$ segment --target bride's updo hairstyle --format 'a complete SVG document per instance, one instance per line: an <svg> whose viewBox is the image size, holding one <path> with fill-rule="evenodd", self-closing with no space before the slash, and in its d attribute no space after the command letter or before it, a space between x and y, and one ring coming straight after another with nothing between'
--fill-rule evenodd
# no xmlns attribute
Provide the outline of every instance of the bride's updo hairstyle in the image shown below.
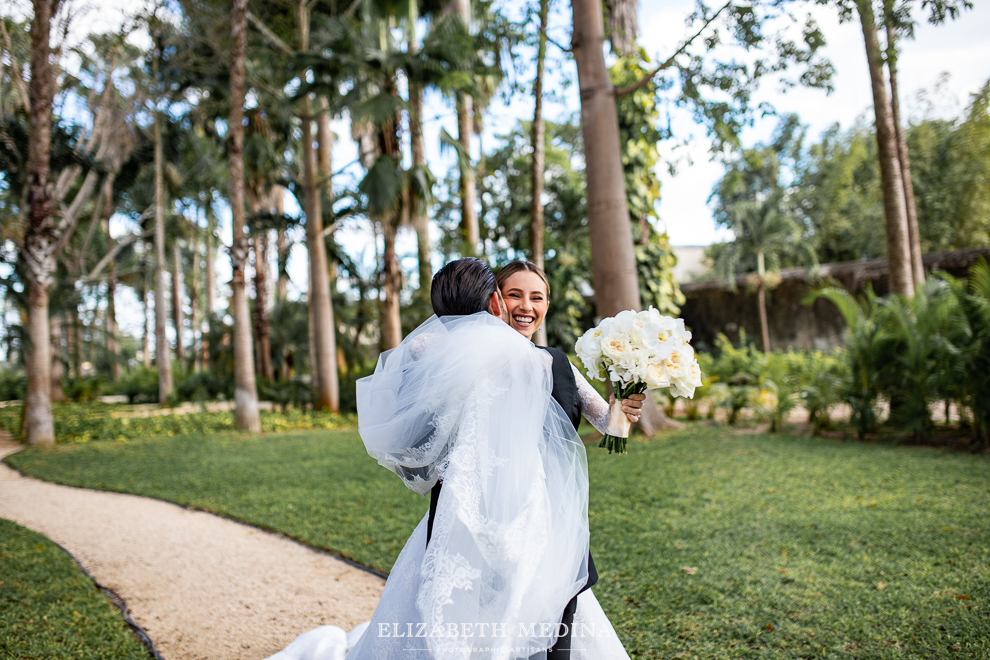
<svg viewBox="0 0 990 660"><path fill-rule="evenodd" d="M434 276L431 287L431 303L436 316L464 316L486 311L488 303L496 288L496 278L488 264L478 258L468 257L446 263Z"/></svg>
<svg viewBox="0 0 990 660"><path fill-rule="evenodd" d="M505 283L509 277L518 272L530 272L536 274L543 282L546 287L546 293L549 300L550 293L550 286L545 271L532 262L524 260L517 260L509 263L502 267L499 271L496 279L497 285L500 291L504 288Z"/></svg>

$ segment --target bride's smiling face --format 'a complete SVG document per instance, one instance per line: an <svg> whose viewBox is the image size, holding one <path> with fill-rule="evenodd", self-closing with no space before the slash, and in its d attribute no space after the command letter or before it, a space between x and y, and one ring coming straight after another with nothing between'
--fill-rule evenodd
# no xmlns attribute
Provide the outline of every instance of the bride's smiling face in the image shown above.
<svg viewBox="0 0 990 660"><path fill-rule="evenodd" d="M508 277L502 285L501 293L507 309L510 326L525 337L531 339L545 319L549 304L546 286L543 281L536 273L525 271L519 271Z"/></svg>

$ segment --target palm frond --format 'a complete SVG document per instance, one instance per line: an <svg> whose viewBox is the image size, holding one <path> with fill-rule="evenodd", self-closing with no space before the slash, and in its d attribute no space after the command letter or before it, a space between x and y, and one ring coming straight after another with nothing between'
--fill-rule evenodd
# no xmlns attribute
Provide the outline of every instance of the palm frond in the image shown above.
<svg viewBox="0 0 990 660"><path fill-rule="evenodd" d="M990 302L990 265L984 257L980 257L970 268L969 275L970 291L975 295L984 299L985 301Z"/></svg>
<svg viewBox="0 0 990 660"><path fill-rule="evenodd" d="M379 155L358 186L360 192L366 196L369 213L374 216L381 217L394 210L399 202L404 184L404 178L398 162L394 157L386 155Z"/></svg>
<svg viewBox="0 0 990 660"><path fill-rule="evenodd" d="M394 94L386 93L380 93L368 98L357 102L350 106L350 112L353 120L359 122L367 122L377 127L396 117L400 111L407 107L407 103Z"/></svg>
<svg viewBox="0 0 990 660"><path fill-rule="evenodd" d="M464 149L460 142L453 137L445 128L442 128L440 133L441 149L441 154L445 154L453 151L457 155L459 166L463 170L471 167L470 155Z"/></svg>
<svg viewBox="0 0 990 660"><path fill-rule="evenodd" d="M424 165L416 166L408 171L407 176L411 195L417 205L417 210L422 213L430 206L436 203L436 198L433 192L433 188L436 183L436 179L428 166Z"/></svg>
<svg viewBox="0 0 990 660"><path fill-rule="evenodd" d="M864 320L864 312L860 305L850 293L844 289L837 287L824 287L806 296L802 303L806 305L810 304L819 298L824 298L834 304L842 316L847 326L851 328L857 327Z"/></svg>

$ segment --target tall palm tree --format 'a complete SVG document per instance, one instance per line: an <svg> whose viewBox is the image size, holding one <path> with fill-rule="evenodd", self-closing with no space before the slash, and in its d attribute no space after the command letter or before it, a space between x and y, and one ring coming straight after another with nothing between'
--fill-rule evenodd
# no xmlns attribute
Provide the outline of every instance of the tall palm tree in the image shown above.
<svg viewBox="0 0 990 660"><path fill-rule="evenodd" d="M159 383L159 402L164 404L170 395L173 387L170 354L166 332L168 315L165 299L166 242L164 209L165 205L164 164L161 128L162 119L158 106L160 99L156 97L153 101L155 105L153 111L154 175L154 229L155 267L155 352ZM159 62L161 55L161 34L153 35L154 50L152 54L152 85L159 85Z"/></svg>
<svg viewBox="0 0 990 660"><path fill-rule="evenodd" d="M385 13L362 15L362 20L342 19L328 23L321 34L323 49L312 61L315 89L349 108L356 136L363 141L362 159L368 171L358 187L367 202L367 212L383 237L382 286L384 297L381 328L382 348L397 346L402 337L399 303L402 275L395 248L395 240L399 226L413 216L423 213L431 198L433 178L425 164L416 164L408 171L403 168L398 130L401 110L407 104L398 94L398 80L401 73L411 83L410 90L431 85L443 89L457 89L456 85L481 68L476 45L459 17L448 15L433 22L420 47L404 50L385 27L393 21L409 20L409 14ZM344 80L353 80L353 88L344 96L339 89ZM464 151L458 146L459 156L463 159Z"/></svg>
<svg viewBox="0 0 990 660"><path fill-rule="evenodd" d="M801 142L800 124L793 114L782 121L771 145L743 150L737 161L727 166L726 173L716 185L712 195L717 201L714 215L719 224L730 229L736 235L733 241L713 249L715 273L728 280L731 287L735 288L735 275L741 264L756 268L756 273L750 284L756 289L763 351L768 353L771 349L766 304L767 291L775 286L778 279L775 274L784 260L817 264L816 254L806 241L802 241L802 231L796 220L782 177L782 162L795 153Z"/></svg>
<svg viewBox="0 0 990 660"><path fill-rule="evenodd" d="M317 153L314 148L313 119L310 94L304 92L299 101L299 114L302 125L302 141L301 145L303 165L307 249L309 253L309 302L311 313L310 331L315 362L312 366L316 389L314 404L317 409L329 409L336 412L339 408L339 386L336 359L336 339L323 222L321 194L317 179L318 167ZM310 49L310 4L305 0L298 0L296 7L297 37L297 50L303 54Z"/></svg>
<svg viewBox="0 0 990 660"><path fill-rule="evenodd" d="M784 207L783 192L778 192L761 201L738 201L732 209L729 225L736 234L735 240L728 244L727 249L719 250L714 267L716 272L734 282L736 266L745 255L755 257L757 272L753 282L756 290L763 352L771 351L766 302L767 291L776 284L775 270L778 270L783 253L799 251L806 244L802 242L800 228ZM814 260L813 252L803 252L807 260Z"/></svg>
<svg viewBox="0 0 990 660"><path fill-rule="evenodd" d="M231 252L232 274L232 315L234 319L234 340L236 423L237 428L260 432L260 424L249 311L245 285L245 271L248 259L248 244L245 228L243 143L243 116L247 18L247 0L233 0L231 18L230 119L228 123L229 137L229 200L231 205L233 234Z"/></svg>
<svg viewBox="0 0 990 660"><path fill-rule="evenodd" d="M28 223L22 256L27 268L27 279L29 292L28 333L30 344L27 362L28 383L24 412L25 430L29 444L54 445L54 426L50 397L51 350L48 313L49 293L55 268L55 247L58 236L52 213L52 200L49 165L51 144L52 106L55 89L54 73L51 58L50 35L51 20L58 6L57 0L34 0L31 36L30 124L27 191Z"/></svg>
<svg viewBox="0 0 990 660"><path fill-rule="evenodd" d="M915 284L911 266L910 242L902 174L892 113L883 72L882 54L879 43L875 17L871 0L855 0L864 38L872 87L876 124L876 131L887 232L888 259L891 290L899 295L910 296Z"/></svg>
<svg viewBox="0 0 990 660"><path fill-rule="evenodd" d="M473 97L465 91L457 91L456 96L456 106L458 130L458 142L464 155L460 160L459 196L461 211L461 226L463 245L463 254L470 256L477 254L480 238L479 220L476 207L476 175L471 162L471 137L473 130ZM471 0L450 0L449 7L451 14L460 18L466 31L470 32L471 20Z"/></svg>
<svg viewBox="0 0 990 660"><path fill-rule="evenodd" d="M532 125L532 190L530 228L530 254L532 262L542 269L544 265L544 229L543 188L545 168L545 127L542 109L543 103L543 91L549 12L549 0L540 0L539 9L539 27L537 39L536 74L534 85L534 117ZM546 324L542 324L534 337L534 343L544 347L547 343Z"/></svg>

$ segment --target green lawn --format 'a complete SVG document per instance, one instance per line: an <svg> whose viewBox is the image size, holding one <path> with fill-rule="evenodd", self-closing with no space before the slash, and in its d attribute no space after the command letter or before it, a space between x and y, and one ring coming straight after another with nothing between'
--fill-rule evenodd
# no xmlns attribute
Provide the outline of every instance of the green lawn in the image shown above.
<svg viewBox="0 0 990 660"><path fill-rule="evenodd" d="M589 443L592 545L601 578L595 590L631 655L638 658L954 658L990 658L990 521L990 456L775 435L737 435L724 428L694 426L657 441L630 440L628 456L610 455ZM27 449L8 461L27 473L57 482L150 495L202 507L275 530L386 571L429 504L367 456L355 431L347 429L246 438L234 435L183 437Z"/></svg>
<svg viewBox="0 0 990 660"><path fill-rule="evenodd" d="M120 613L95 586L68 555L45 537L0 517L0 658L50 660L103 660L146 659L150 657L149 651L133 634Z"/></svg>

